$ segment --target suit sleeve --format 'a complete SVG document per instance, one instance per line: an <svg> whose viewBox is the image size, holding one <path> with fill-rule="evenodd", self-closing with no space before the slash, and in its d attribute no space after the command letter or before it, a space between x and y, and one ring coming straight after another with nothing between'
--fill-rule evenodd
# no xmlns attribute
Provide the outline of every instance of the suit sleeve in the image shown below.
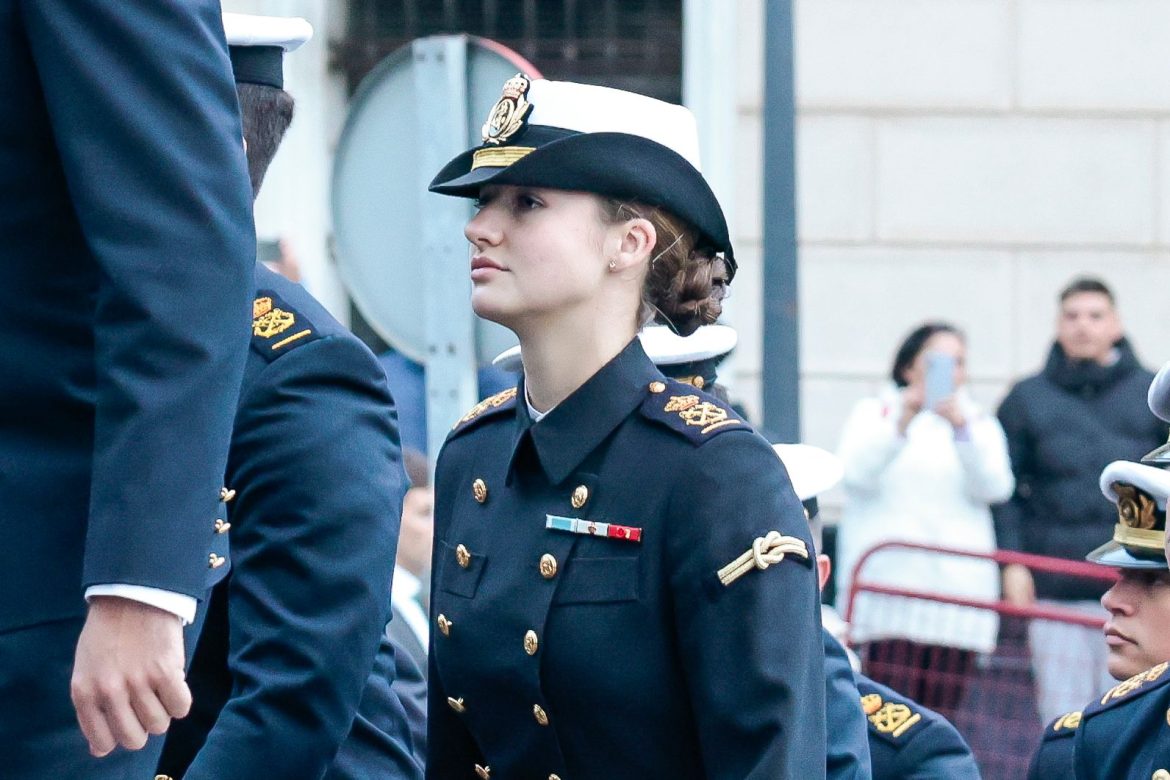
<svg viewBox="0 0 1170 780"><path fill-rule="evenodd" d="M241 403L229 466L229 483L238 490L231 516L233 570L228 589L230 628L229 666L234 682L232 695L186 776L187 780L269 777L321 777L351 726L389 614L391 583L404 484L393 405L380 366L357 340L328 337L297 348L267 366Z"/></svg>
<svg viewBox="0 0 1170 780"><path fill-rule="evenodd" d="M33 0L19 3L73 206L101 279L94 293L96 412L90 510L82 585L117 583L148 586L194 596L201 595L207 566L206 524L214 515L244 363L255 247L250 188L242 149L240 123L218 3L213 0L145 0L128 5L100 0Z"/></svg>
<svg viewBox="0 0 1170 780"><path fill-rule="evenodd" d="M822 637L825 659L826 711L827 723L827 780L869 780L873 777L865 716L860 704L860 696L846 650L823 628Z"/></svg>
<svg viewBox="0 0 1170 780"><path fill-rule="evenodd" d="M1022 528L1026 498L1024 494L1028 491L1033 453L1026 412L1017 390L1013 390L1003 401L997 415L1006 438L1010 464L1015 480L1015 489L1009 500L992 508L998 547L1002 549L1021 550L1023 546Z"/></svg>
<svg viewBox="0 0 1170 780"><path fill-rule="evenodd" d="M815 555L805 516L779 459L763 439L747 430L720 433L693 450L690 461L677 476L670 511L673 533L666 545L679 648L698 731L706 778L825 778L826 766L825 672L816 574L810 560L792 556L763 570L754 569L725 587L715 572L751 548L753 540L774 531L803 540L810 556Z"/></svg>

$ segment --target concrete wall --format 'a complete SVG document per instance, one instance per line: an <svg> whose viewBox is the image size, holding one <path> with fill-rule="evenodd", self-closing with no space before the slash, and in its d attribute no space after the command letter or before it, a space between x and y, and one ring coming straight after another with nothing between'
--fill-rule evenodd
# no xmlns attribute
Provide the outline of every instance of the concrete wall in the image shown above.
<svg viewBox="0 0 1170 780"><path fill-rule="evenodd" d="M1170 51L1170 2L1147 0L795 0L803 429L805 441L834 449L850 404L882 384L899 338L922 320L942 316L968 330L974 392L993 406L1013 379L1039 368L1052 334L1056 291L1075 274L1099 274L1115 288L1127 328L1142 360L1153 368L1170 358ZM760 382L761 125L763 0L737 0L738 50L735 237L742 267L730 316L741 332L741 348L729 378L753 410L758 409Z"/></svg>

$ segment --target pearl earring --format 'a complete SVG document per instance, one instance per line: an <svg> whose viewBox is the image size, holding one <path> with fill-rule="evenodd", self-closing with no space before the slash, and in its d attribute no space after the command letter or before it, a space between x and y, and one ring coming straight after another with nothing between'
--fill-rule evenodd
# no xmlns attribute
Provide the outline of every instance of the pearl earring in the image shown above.
<svg viewBox="0 0 1170 780"><path fill-rule="evenodd" d="M609 269L612 270L616 269L616 261L614 260L610 260L608 264Z"/></svg>

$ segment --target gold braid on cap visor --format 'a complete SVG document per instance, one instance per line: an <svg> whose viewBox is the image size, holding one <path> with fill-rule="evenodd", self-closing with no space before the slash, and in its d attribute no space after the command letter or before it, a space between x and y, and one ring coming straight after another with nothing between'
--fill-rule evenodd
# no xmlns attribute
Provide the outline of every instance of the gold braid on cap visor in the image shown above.
<svg viewBox="0 0 1170 780"><path fill-rule="evenodd" d="M536 150L533 147L507 146L505 147L491 147L480 149L474 152L472 162L471 171L481 167L507 167Z"/></svg>

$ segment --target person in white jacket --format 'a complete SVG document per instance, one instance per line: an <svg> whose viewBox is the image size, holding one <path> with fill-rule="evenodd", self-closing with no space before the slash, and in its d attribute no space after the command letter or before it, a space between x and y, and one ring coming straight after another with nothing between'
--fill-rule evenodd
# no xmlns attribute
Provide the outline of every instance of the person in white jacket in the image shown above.
<svg viewBox="0 0 1170 780"><path fill-rule="evenodd" d="M926 323L910 333L897 352L891 374L894 385L856 405L844 429L838 453L844 465L845 502L838 533L838 606L848 608L854 570L866 552L882 542L897 541L991 553L996 547L990 505L1008 499L1015 488L1004 434L996 418L980 409L966 393L966 346L964 334L948 323ZM851 612L851 640L864 651L867 674L949 717L957 706L977 654L993 652L999 623L994 611L897 596L860 593ZM993 562L959 556L896 549L876 552L863 563L858 579L908 591L922 591L965 599L996 600L999 596L999 573ZM949 385L953 391L927 405L927 363L953 364L953 375L931 389Z"/></svg>

